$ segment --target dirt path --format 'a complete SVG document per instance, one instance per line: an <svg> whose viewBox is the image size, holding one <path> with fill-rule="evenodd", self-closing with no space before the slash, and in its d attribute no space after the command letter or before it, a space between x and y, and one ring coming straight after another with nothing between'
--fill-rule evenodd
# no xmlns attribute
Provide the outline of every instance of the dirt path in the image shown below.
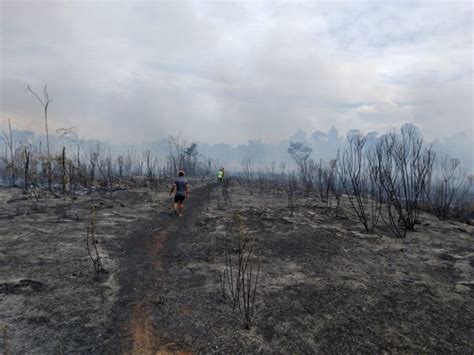
<svg viewBox="0 0 474 355"><path fill-rule="evenodd" d="M142 293L138 297L138 302L133 305L130 318L124 325L122 330L125 334L124 341L122 345L122 349L125 353L138 354L151 354L156 353L158 348L162 351L157 330L153 324L151 317L152 312L151 309L156 301L155 289L151 288L152 291L145 286ZM163 250L165 240L168 236L168 231L166 227L152 238L149 244L144 247L151 252L152 262L152 267L146 272L150 272L150 281L156 284L160 282L160 276L163 271L161 254Z"/></svg>
<svg viewBox="0 0 474 355"><path fill-rule="evenodd" d="M189 349L181 349L172 341L161 336L160 331L160 325L154 320L154 313L162 303L167 291L164 262L173 252L173 237L179 235L186 226L194 221L199 210L206 201L207 187L203 187L193 192L186 204L185 217L175 217L169 211L160 213L156 220L140 227L130 235L125 245L126 252L120 268L119 279L121 291L113 313L115 329L110 329L110 338L104 345L104 352L132 354L189 353Z"/></svg>

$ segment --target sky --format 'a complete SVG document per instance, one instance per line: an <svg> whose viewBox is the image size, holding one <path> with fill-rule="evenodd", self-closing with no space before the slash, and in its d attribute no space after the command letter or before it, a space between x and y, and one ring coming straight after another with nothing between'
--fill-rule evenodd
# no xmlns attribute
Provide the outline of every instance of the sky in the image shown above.
<svg viewBox="0 0 474 355"><path fill-rule="evenodd" d="M78 126L80 136L129 143L156 140L179 133L193 140L209 143L242 144L251 139L273 142L285 140L299 128L309 132L337 127L341 133L353 128L367 132L375 130L381 132L400 126L404 122L414 122L429 140L448 137L464 132L473 137L473 2L439 1L298 2L150 1L0 1L0 128L5 128L8 117L15 128L43 132L42 108L33 96L24 90L28 84L41 95L45 84L53 101L49 107L50 132L63 127Z"/></svg>

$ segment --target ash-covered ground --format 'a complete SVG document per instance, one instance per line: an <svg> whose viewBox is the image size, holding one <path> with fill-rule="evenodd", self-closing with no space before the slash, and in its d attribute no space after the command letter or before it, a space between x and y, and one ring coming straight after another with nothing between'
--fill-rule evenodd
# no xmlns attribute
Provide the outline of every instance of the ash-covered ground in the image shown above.
<svg viewBox="0 0 474 355"><path fill-rule="evenodd" d="M339 211L302 191L297 192L294 213L290 216L287 195L283 188L263 189L233 182L226 191L218 184L195 184L187 202L184 218L174 217L170 212L169 187L165 182L152 189L144 187L105 192L98 191L69 196L48 193L38 199L27 199L18 189L2 188L0 194L0 321L4 329L1 346L13 353L124 353L149 354L158 352L277 353L474 353L474 227L454 221L439 221L433 216L422 214L418 226L403 239L396 239L381 228L372 233L365 233L346 200ZM227 266L226 255L236 262L238 233L252 239L254 247L253 262L260 265L251 329L245 329L242 308L233 304L227 284L223 298L222 275ZM96 206L98 248L106 271L96 280L85 242L92 204Z"/></svg>

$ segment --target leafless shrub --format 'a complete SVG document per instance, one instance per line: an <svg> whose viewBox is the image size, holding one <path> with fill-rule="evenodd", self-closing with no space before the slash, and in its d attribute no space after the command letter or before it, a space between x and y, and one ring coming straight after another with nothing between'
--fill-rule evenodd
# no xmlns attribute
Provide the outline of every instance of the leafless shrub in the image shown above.
<svg viewBox="0 0 474 355"><path fill-rule="evenodd" d="M434 157L431 147L424 148L422 136L415 127L406 124L401 130L401 134L390 133L384 136L378 144L372 161L377 172L377 177L383 191L383 200L386 207L387 214L382 213L381 216L386 225L399 237L405 237L407 230L412 230L417 222L421 204L431 177Z"/></svg>
<svg viewBox="0 0 474 355"><path fill-rule="evenodd" d="M199 156L197 145L196 143L192 143L184 149L184 164L183 166L184 170L189 174L187 175L196 176L198 173L198 154Z"/></svg>
<svg viewBox="0 0 474 355"><path fill-rule="evenodd" d="M448 154L437 158L434 168L434 174L432 184L428 185L427 194L430 205L434 214L441 220L445 220L456 199L460 197L459 193L465 182L467 175L467 171L461 168L459 159L449 157Z"/></svg>
<svg viewBox="0 0 474 355"><path fill-rule="evenodd" d="M95 280L99 280L100 273L105 271L103 267L100 255L97 246L98 242L95 235L96 229L96 208L94 204L91 208L90 215L89 223L87 227L86 243L86 247L94 268L95 274Z"/></svg>
<svg viewBox="0 0 474 355"><path fill-rule="evenodd" d="M114 176L112 157L109 155L104 159L99 160L97 165L97 169L100 175L100 179L99 180L100 186L101 186L107 189L108 188L113 188Z"/></svg>
<svg viewBox="0 0 474 355"><path fill-rule="evenodd" d="M296 177L294 173L292 173L288 175L288 187L287 191L288 201L288 207L290 215L290 217L293 217L294 213L294 204L296 197L297 182Z"/></svg>
<svg viewBox="0 0 474 355"><path fill-rule="evenodd" d="M252 326L255 309L255 303L256 297L261 266L260 262L252 260L247 260L246 263L248 264L242 272L241 287L242 294L241 301L239 304L239 308L243 319L244 326L247 330Z"/></svg>
<svg viewBox="0 0 474 355"><path fill-rule="evenodd" d="M335 187L337 175L337 159L330 160L327 164L322 158L316 166L316 176L318 189L321 201L326 202L326 206L329 206L331 202L331 194L335 194L336 185Z"/></svg>
<svg viewBox="0 0 474 355"><path fill-rule="evenodd" d="M244 231L243 220L237 212L233 221L238 228L237 233L231 233L236 244L237 254L235 261L226 238L225 253L225 267L221 277L221 291L224 299L229 292L232 304L234 310L238 305L245 329L250 329L254 315L256 298L260 271L260 263L255 256L256 244L255 237L249 235Z"/></svg>
<svg viewBox="0 0 474 355"><path fill-rule="evenodd" d="M253 157L249 157L242 160L241 165L244 178L245 179L247 183L249 183L254 179L255 173L255 163Z"/></svg>
<svg viewBox="0 0 474 355"><path fill-rule="evenodd" d="M348 147L343 151L338 172L342 186L347 195L351 205L359 220L367 231L372 231L376 226L380 217L381 201L378 193L377 184L378 182L371 173L364 148L367 139L360 134L349 137L348 143Z"/></svg>
<svg viewBox="0 0 474 355"><path fill-rule="evenodd" d="M150 150L146 150L143 154L146 166L146 175L149 183L152 184L153 182L154 177L154 173L153 172L155 167L151 156L151 152Z"/></svg>
<svg viewBox="0 0 474 355"><path fill-rule="evenodd" d="M276 172L276 162L273 160L270 165L264 164L264 174L266 177L268 181L271 188L275 188L277 187L278 179L279 176Z"/></svg>

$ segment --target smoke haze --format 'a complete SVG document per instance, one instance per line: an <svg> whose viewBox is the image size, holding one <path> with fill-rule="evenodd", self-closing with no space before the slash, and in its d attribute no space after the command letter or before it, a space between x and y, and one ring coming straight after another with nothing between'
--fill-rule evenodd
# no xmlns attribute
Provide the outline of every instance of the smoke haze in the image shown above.
<svg viewBox="0 0 474 355"><path fill-rule="evenodd" d="M51 132L61 127L78 126L81 137L101 139L120 144L155 142L178 133L209 146L221 143L236 146L255 139L274 147L285 141L300 128L309 136L316 131L328 132L332 126L339 128L342 136L351 128L382 133L411 121L421 129L427 140L443 142L472 165L473 129L472 62L473 5L469 2L370 2L236 3L213 2L61 1L1 1L1 123L4 130L9 117L16 129L43 132L42 110L35 98L25 91L27 84L40 93L46 83L53 102L49 108Z"/></svg>

